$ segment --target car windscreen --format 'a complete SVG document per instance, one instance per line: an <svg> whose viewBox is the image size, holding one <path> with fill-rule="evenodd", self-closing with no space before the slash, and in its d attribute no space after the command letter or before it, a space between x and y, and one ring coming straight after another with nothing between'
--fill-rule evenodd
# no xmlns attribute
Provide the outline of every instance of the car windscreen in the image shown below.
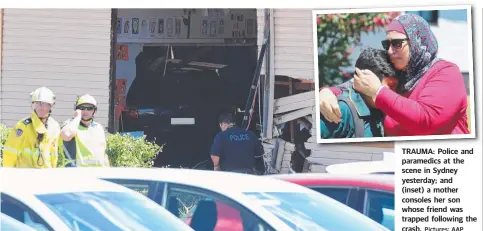
<svg viewBox="0 0 484 231"><path fill-rule="evenodd" d="M145 197L121 192L77 192L75 193L61 193L41 195L37 195L37 198L49 207L66 224L74 231L101 231L108 230L112 231L131 230L143 231L154 230L192 230L178 219L163 208Z"/></svg>
<svg viewBox="0 0 484 231"><path fill-rule="evenodd" d="M367 217L339 202L323 195L316 193L292 192L251 192L246 194L256 203L260 205L284 222L289 226L295 230L320 231L333 231L350 230L369 231L388 230Z"/></svg>

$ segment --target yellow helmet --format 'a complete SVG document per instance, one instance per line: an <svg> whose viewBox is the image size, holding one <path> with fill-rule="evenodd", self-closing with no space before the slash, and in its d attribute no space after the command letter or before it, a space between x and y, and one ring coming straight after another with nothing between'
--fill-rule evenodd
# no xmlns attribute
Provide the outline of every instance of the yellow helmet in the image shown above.
<svg viewBox="0 0 484 231"><path fill-rule="evenodd" d="M93 97L88 94L86 94L79 97L78 98L76 102L76 107L82 104L90 104L96 107L97 107L97 102Z"/></svg>
<svg viewBox="0 0 484 231"><path fill-rule="evenodd" d="M36 102L42 102L47 103L51 105L54 105L55 101L55 94L49 89L45 87L42 87L38 88L30 93L31 102L33 103Z"/></svg>

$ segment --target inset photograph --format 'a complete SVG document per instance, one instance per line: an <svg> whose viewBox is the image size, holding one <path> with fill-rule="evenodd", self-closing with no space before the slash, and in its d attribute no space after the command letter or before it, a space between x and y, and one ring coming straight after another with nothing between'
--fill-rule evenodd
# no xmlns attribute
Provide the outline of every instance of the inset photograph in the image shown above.
<svg viewBox="0 0 484 231"><path fill-rule="evenodd" d="M348 142L450 139L475 138L473 55L471 17L471 6L417 7L383 9L362 9L313 11L315 59L316 110L318 143L337 143Z"/></svg>

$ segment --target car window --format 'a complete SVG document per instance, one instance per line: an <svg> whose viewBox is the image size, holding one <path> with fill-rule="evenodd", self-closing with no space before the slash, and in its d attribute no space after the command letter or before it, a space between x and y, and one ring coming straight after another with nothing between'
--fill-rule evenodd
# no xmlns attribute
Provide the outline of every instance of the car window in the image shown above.
<svg viewBox="0 0 484 231"><path fill-rule="evenodd" d="M6 215L24 224L37 230L44 231L53 231L53 229L36 213L24 204L21 202L7 195L2 193L1 196L1 212Z"/></svg>
<svg viewBox="0 0 484 231"><path fill-rule="evenodd" d="M182 220L196 230L232 231L272 231L274 230L258 217L237 203L226 197L209 191L187 186L177 185L168 186L167 209L178 216Z"/></svg>
<svg viewBox="0 0 484 231"><path fill-rule="evenodd" d="M142 195L146 196L160 205L162 204L162 200L165 184L166 183L155 181L144 180L128 179L104 179L104 180L124 186L142 194Z"/></svg>
<svg viewBox="0 0 484 231"><path fill-rule="evenodd" d="M152 193L149 189L153 190L153 185L155 184L151 181L137 180L114 179L103 179L123 186L131 189L147 197L149 197L150 193Z"/></svg>
<svg viewBox="0 0 484 231"><path fill-rule="evenodd" d="M0 230L4 230L9 231L9 230L22 231L36 231L36 230L9 216L2 213L0 213L1 217L0 218Z"/></svg>
<svg viewBox="0 0 484 231"><path fill-rule="evenodd" d="M191 230L186 225L174 216L166 211L162 206L158 205L148 198L135 193L121 192L76 192L74 193L61 193L37 195L38 199L45 204L72 230L92 231L105 230L115 231L128 230Z"/></svg>
<svg viewBox="0 0 484 231"><path fill-rule="evenodd" d="M348 204L349 194L350 190L349 188L339 187L321 187L313 186L315 187L310 187L311 189L330 197L344 204Z"/></svg>
<svg viewBox="0 0 484 231"><path fill-rule="evenodd" d="M277 217L282 221L295 230L326 231L357 230L370 230L375 231L380 230L382 231L386 229L362 214L351 208L324 195L308 191L310 192L251 192L245 193L253 202L258 204L266 209Z"/></svg>
<svg viewBox="0 0 484 231"><path fill-rule="evenodd" d="M367 216L391 230L394 231L394 207L395 201L394 194L385 192L371 190L367 190L366 194L365 213Z"/></svg>

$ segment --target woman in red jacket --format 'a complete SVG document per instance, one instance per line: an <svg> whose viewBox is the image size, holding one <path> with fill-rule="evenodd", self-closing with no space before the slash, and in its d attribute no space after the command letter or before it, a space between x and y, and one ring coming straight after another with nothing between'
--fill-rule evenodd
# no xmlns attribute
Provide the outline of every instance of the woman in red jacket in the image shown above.
<svg viewBox="0 0 484 231"><path fill-rule="evenodd" d="M407 136L430 135L459 134L469 134L466 110L468 105L465 85L460 69L456 64L437 58L438 46L437 40L428 23L422 17L412 14L403 14L394 19L387 27L387 39L382 41L382 45L386 49L395 68L402 71L402 83L399 89L398 94L382 85L380 80L369 70L357 70L353 80L355 89L365 95L372 97L377 107L387 115L384 120L385 136ZM339 109L335 95L340 93L339 88L332 88L320 90L320 105L321 113L327 120L339 123Z"/></svg>

